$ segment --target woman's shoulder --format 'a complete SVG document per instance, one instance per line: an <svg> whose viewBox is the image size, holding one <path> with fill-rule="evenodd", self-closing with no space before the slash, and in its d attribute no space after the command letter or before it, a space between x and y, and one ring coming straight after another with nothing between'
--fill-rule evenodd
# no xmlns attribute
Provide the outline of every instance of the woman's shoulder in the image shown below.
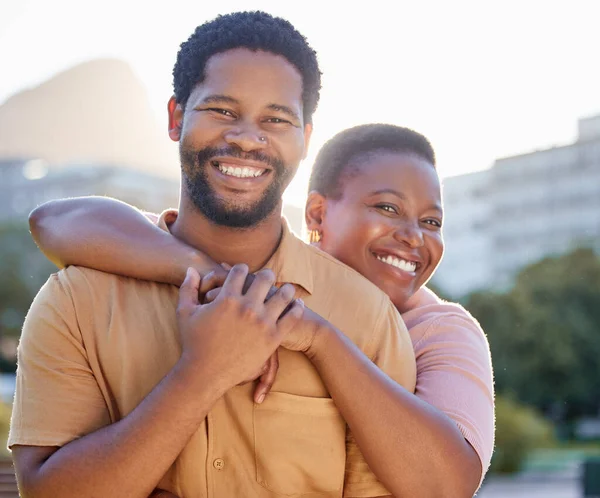
<svg viewBox="0 0 600 498"><path fill-rule="evenodd" d="M440 340L474 341L483 342L487 348L487 339L478 322L461 304L444 300L427 288L423 287L407 302L407 309L401 314L408 328L415 348L419 343Z"/></svg>

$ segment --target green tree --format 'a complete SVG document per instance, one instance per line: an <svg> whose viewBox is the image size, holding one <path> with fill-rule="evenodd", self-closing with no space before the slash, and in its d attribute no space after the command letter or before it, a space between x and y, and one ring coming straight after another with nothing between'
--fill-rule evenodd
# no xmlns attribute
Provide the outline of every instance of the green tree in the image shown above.
<svg viewBox="0 0 600 498"><path fill-rule="evenodd" d="M556 444L552 424L545 419L535 410L519 403L509 396L497 396L496 401L496 430L495 447L490 470L500 473L512 473L520 470L525 459L531 450L542 447L550 447Z"/></svg>
<svg viewBox="0 0 600 498"><path fill-rule="evenodd" d="M8 456L8 451L6 445L8 434L9 429L11 412L10 408L1 401L0 402L0 456Z"/></svg>
<svg viewBox="0 0 600 498"><path fill-rule="evenodd" d="M488 292L474 293L467 301L467 307L480 322L488 335L494 365L497 393L514 393L521 401L535 406L557 420L571 420L582 415L596 415L600 406L600 320L600 260L592 250L580 249L561 257L545 259L524 269L518 276L512 291L503 294Z"/></svg>
<svg viewBox="0 0 600 498"><path fill-rule="evenodd" d="M0 226L0 338L5 337L18 338L25 315L36 293L52 271L57 269L42 255L35 245L25 224ZM4 358L0 353L0 371L14 371L15 366L14 358Z"/></svg>

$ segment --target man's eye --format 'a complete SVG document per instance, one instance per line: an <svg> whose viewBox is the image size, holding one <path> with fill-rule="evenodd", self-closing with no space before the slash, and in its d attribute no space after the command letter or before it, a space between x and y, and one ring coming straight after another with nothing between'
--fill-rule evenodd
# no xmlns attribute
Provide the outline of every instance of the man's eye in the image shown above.
<svg viewBox="0 0 600 498"><path fill-rule="evenodd" d="M230 117L234 117L233 113L230 111L226 109L218 108L209 108L208 110L222 115Z"/></svg>
<svg viewBox="0 0 600 498"><path fill-rule="evenodd" d="M380 204L376 206L378 209L394 214L398 214L398 210L393 206L388 204Z"/></svg>

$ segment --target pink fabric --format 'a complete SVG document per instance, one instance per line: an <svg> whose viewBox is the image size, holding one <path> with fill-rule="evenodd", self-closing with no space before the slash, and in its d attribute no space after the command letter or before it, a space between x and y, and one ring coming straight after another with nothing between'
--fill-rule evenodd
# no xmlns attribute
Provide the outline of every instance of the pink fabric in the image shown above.
<svg viewBox="0 0 600 498"><path fill-rule="evenodd" d="M494 446L494 401L492 365L487 338L476 320L461 305L443 301L427 288L422 288L407 302L407 309L402 316L409 330L415 352L417 368L417 382L415 394L421 399L441 410L456 423L467 441L473 446L481 461L483 478L489 466Z"/></svg>

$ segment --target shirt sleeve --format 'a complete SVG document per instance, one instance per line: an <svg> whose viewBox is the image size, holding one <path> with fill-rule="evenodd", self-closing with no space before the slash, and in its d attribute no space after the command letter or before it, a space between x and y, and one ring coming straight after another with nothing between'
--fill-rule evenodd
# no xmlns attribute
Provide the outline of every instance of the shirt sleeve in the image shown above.
<svg viewBox="0 0 600 498"><path fill-rule="evenodd" d="M457 312L451 311L436 319L429 327L422 338L414 345L417 359L417 383L415 395L440 410L454 421L465 438L478 454L482 468L481 481L489 467L494 445L494 400L492 364L487 339L476 320L465 312Z"/></svg>
<svg viewBox="0 0 600 498"><path fill-rule="evenodd" d="M416 370L414 352L408 331L396 308L386 299L378 324L373 332L374 341L372 345L373 355L373 362L391 378L411 392L414 392L416 380ZM387 496L391 493L380 483L367 464L356 442L352 433L348 431L346 442L346 466L344 492L343 496L349 498L365 498Z"/></svg>
<svg viewBox="0 0 600 498"><path fill-rule="evenodd" d="M92 432L110 423L109 411L89 364L71 296L60 277L64 278L64 272L52 275L36 296L25 320L18 350L17 382L8 445L61 446L77 438Z"/></svg>

